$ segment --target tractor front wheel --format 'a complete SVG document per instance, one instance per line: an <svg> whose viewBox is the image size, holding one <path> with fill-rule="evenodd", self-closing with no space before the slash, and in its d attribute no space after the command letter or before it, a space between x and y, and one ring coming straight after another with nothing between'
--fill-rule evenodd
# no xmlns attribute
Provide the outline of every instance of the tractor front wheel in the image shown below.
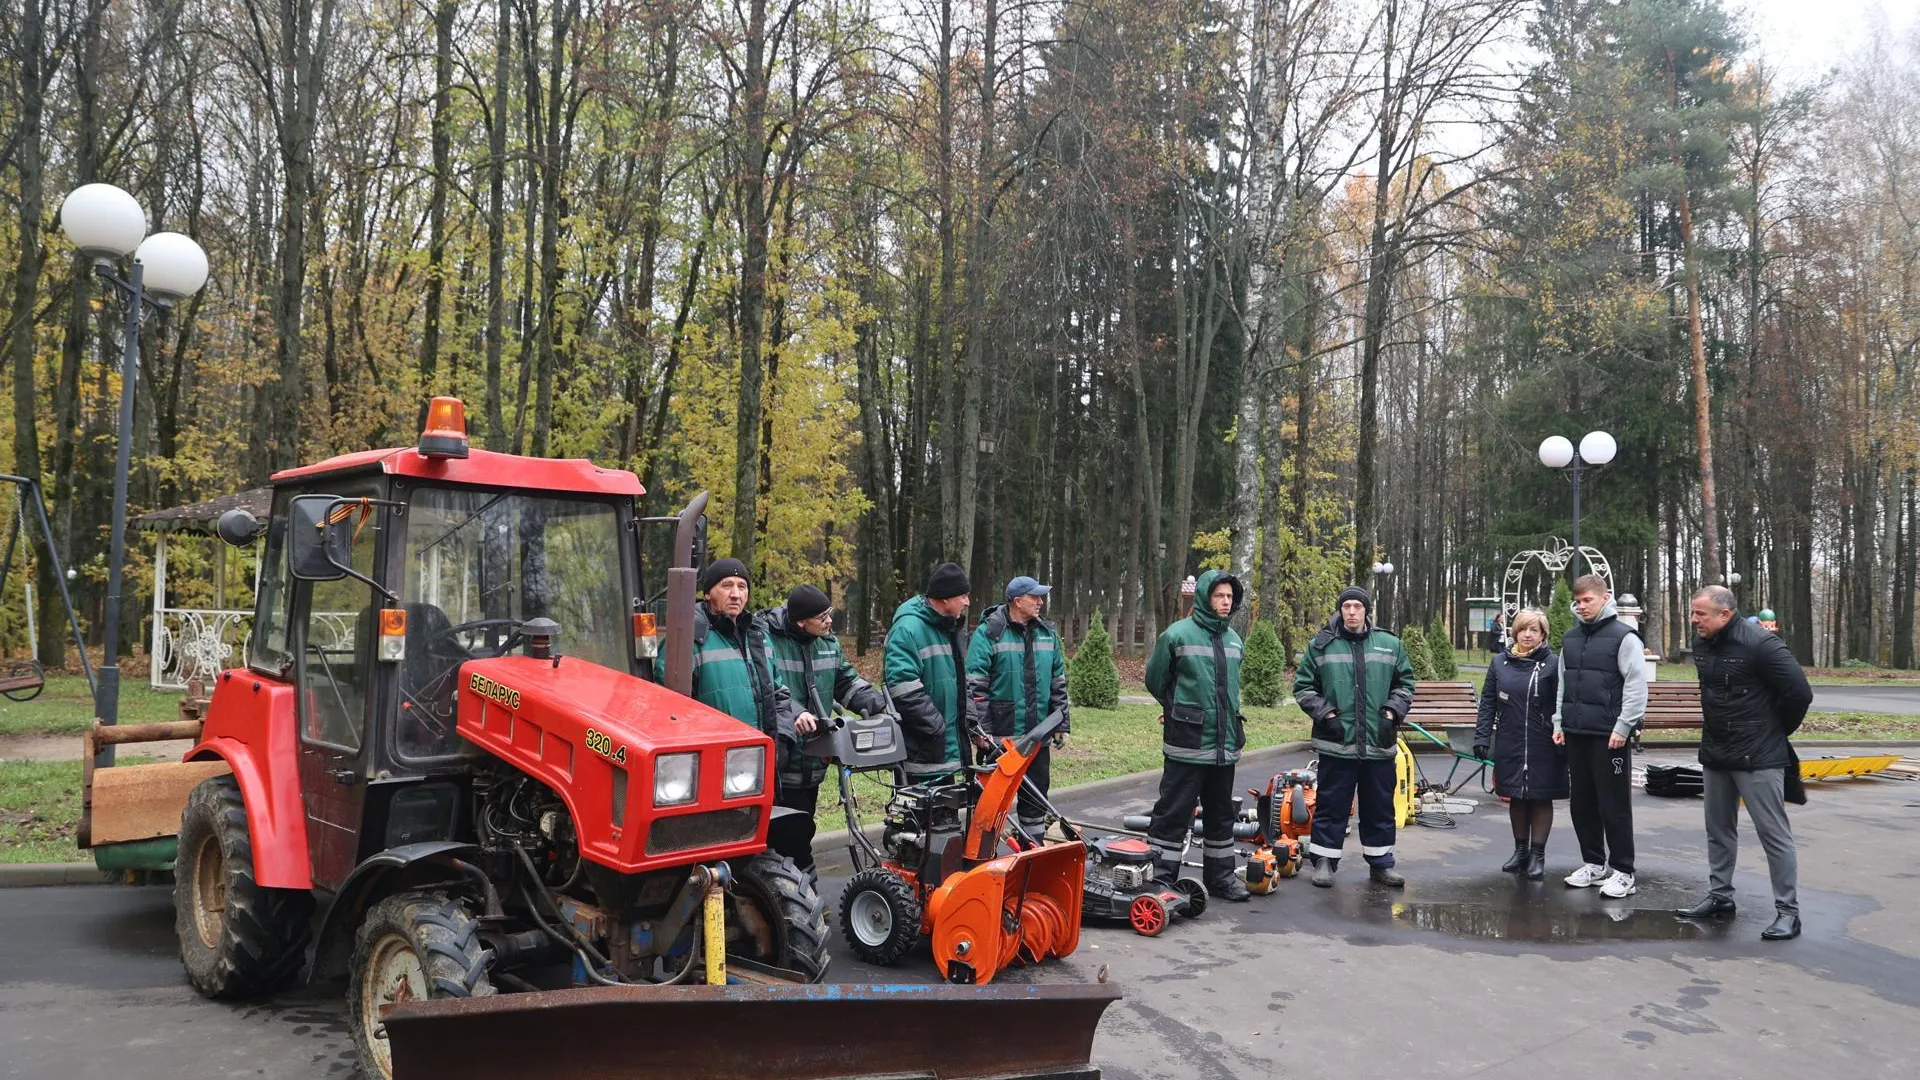
<svg viewBox="0 0 1920 1080"><path fill-rule="evenodd" d="M784 857L769 851L729 862L734 881L726 900L727 952L761 964L797 972L810 983L822 981L828 968L827 931L826 911L810 876Z"/></svg>
<svg viewBox="0 0 1920 1080"><path fill-rule="evenodd" d="M193 790L182 813L174 878L174 903L181 958L192 986L210 998L235 999L269 994L291 983L300 971L310 931L313 896L308 891L262 887L256 883L246 807L231 775L206 779Z"/></svg>
<svg viewBox="0 0 1920 1080"><path fill-rule="evenodd" d="M882 966L894 965L919 940L922 918L922 906L911 885L884 867L862 870L849 880L841 899L840 920L843 936L857 956L866 963Z"/></svg>
<svg viewBox="0 0 1920 1080"><path fill-rule="evenodd" d="M487 975L491 956L484 946L475 921L461 903L438 891L411 891L388 896L369 909L357 935L348 984L349 1027L364 1075L375 1078L391 1078L393 1071L391 1049L381 1019L382 1006L413 1000L483 997L495 993Z"/></svg>

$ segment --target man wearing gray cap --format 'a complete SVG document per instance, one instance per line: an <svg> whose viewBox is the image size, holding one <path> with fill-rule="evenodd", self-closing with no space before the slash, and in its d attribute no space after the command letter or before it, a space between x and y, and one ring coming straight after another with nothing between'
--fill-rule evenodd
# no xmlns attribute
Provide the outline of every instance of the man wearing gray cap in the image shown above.
<svg viewBox="0 0 1920 1080"><path fill-rule="evenodd" d="M977 715L984 715L986 732L993 737L1019 737L1045 721L1056 710L1065 715L1068 707L1064 658L1056 630L1040 616L1050 587L1029 576L1017 576L1006 585L1006 603L988 610L972 637L968 651L967 686ZM1043 804L1024 790L1020 794L1017 815L1021 829L1037 841L1045 831L1048 822ZM1027 776L1043 795L1049 790L1050 748L1043 743L1032 760ZM1051 739L1054 748L1064 746L1069 724L1064 720Z"/></svg>

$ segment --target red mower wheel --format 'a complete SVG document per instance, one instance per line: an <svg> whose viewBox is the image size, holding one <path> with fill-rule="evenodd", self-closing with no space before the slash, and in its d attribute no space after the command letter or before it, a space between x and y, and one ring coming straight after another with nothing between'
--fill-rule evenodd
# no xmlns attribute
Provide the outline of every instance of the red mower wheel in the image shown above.
<svg viewBox="0 0 1920 1080"><path fill-rule="evenodd" d="M1164 930L1168 921L1168 911L1160 896L1147 894L1135 898L1129 908L1129 922L1135 931L1144 936L1156 936Z"/></svg>

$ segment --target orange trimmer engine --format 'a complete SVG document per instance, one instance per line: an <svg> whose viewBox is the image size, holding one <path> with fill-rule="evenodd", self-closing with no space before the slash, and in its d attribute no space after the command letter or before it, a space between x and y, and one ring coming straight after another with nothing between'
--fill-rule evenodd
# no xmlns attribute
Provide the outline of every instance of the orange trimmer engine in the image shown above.
<svg viewBox="0 0 1920 1080"><path fill-rule="evenodd" d="M1277 877L1292 877L1298 870L1311 835L1313 813L1316 802L1317 773L1309 767L1289 770L1270 777L1264 790L1248 789L1256 800L1255 816L1260 834L1256 842L1256 851L1263 845L1272 849ZM1249 887L1252 891L1252 869L1248 868Z"/></svg>

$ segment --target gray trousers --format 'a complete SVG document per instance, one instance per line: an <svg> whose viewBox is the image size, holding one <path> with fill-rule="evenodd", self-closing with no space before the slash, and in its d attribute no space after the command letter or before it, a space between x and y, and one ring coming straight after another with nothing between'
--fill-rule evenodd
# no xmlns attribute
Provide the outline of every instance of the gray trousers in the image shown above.
<svg viewBox="0 0 1920 1080"><path fill-rule="evenodd" d="M1784 804L1784 768L1726 771L1703 767L1706 829L1712 896L1732 901L1734 895L1733 878L1738 852L1738 815L1740 803L1744 802L1748 816L1766 854L1776 913L1797 915L1797 854Z"/></svg>

